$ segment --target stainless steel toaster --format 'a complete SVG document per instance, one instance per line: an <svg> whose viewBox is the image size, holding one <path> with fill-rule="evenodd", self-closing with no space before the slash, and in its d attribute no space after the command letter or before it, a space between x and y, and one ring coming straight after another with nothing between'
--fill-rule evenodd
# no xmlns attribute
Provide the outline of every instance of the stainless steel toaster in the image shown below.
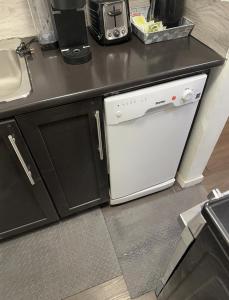
<svg viewBox="0 0 229 300"><path fill-rule="evenodd" d="M102 44L107 45L117 43L128 40L131 35L131 29L129 11L129 5L128 0L88 0L87 5L89 20L89 29L94 38Z"/></svg>

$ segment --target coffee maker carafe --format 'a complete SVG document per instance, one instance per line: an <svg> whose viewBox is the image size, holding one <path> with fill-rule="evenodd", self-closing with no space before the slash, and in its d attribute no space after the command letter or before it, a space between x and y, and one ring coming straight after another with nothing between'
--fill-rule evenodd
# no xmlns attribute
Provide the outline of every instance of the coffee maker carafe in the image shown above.
<svg viewBox="0 0 229 300"><path fill-rule="evenodd" d="M57 33L59 46L61 51L61 53L65 62L71 64L79 64L87 62L91 59L91 54L90 47L88 43L86 23L85 16L84 8L86 0L50 0L51 4L52 12L54 17Z"/></svg>
<svg viewBox="0 0 229 300"><path fill-rule="evenodd" d="M157 21L162 21L164 26L170 27L169 28L178 26L181 19L183 15L184 7L184 0L150 0L150 7L147 19L153 19Z"/></svg>

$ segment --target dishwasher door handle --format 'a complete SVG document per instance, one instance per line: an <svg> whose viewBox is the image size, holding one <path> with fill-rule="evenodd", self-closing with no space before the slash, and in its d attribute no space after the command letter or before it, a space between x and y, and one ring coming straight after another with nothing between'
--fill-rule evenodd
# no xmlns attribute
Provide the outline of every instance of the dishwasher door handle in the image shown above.
<svg viewBox="0 0 229 300"><path fill-rule="evenodd" d="M22 166L31 184L31 185L35 185L35 182L32 176L32 174L30 170L28 168L18 148L16 142L15 138L11 135L8 135L8 138L16 155Z"/></svg>
<svg viewBox="0 0 229 300"><path fill-rule="evenodd" d="M97 126L98 142L99 142L98 149L100 157L100 160L103 160L104 156L103 153L103 149L102 136L101 131L100 116L100 112L97 110L95 113L96 124Z"/></svg>

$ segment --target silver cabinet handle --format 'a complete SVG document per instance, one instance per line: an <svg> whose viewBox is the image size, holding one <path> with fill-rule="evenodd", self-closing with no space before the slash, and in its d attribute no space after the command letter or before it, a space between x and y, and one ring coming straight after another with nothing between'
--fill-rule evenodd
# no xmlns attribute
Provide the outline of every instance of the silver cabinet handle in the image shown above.
<svg viewBox="0 0 229 300"><path fill-rule="evenodd" d="M32 174L30 170L28 168L18 148L16 142L15 138L11 135L8 135L8 138L17 156L17 157L21 164L31 184L31 185L35 185L35 182L32 176Z"/></svg>
<svg viewBox="0 0 229 300"><path fill-rule="evenodd" d="M103 160L104 157L103 152L103 148L102 139L101 130L100 117L100 113L101 112L97 111L95 113L96 122L97 126L98 142L99 142L98 149L100 156L100 160Z"/></svg>

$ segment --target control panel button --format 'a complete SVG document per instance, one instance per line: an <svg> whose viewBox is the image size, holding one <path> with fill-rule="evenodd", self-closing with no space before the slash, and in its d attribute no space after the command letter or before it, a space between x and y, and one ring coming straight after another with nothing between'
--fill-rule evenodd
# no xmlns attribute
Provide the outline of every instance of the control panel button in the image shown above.
<svg viewBox="0 0 229 300"><path fill-rule="evenodd" d="M182 100L185 102L193 101L195 99L195 95L193 90L188 88L188 89L185 90L182 97Z"/></svg>
<svg viewBox="0 0 229 300"><path fill-rule="evenodd" d="M114 37L118 38L120 35L120 31L117 29L116 28L113 32Z"/></svg>
<svg viewBox="0 0 229 300"><path fill-rule="evenodd" d="M119 118L123 115L122 114L121 111L117 110L119 111L116 111L116 117Z"/></svg>

